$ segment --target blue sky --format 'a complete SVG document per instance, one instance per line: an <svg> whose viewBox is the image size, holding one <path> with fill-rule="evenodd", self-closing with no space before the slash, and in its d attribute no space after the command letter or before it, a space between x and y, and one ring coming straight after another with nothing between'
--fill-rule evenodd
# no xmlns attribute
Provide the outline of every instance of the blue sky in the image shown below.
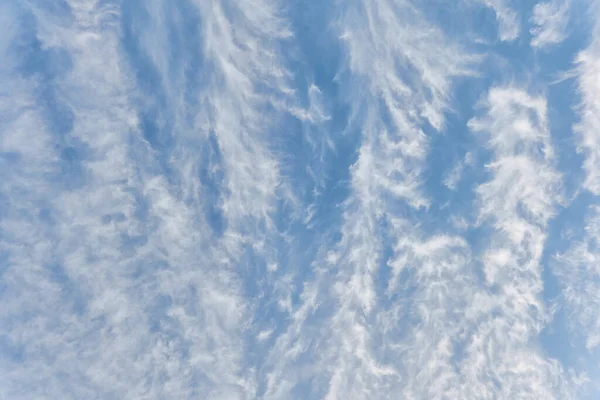
<svg viewBox="0 0 600 400"><path fill-rule="evenodd" d="M429 0L295 1L261 0L0 0L0 357L0 399L324 399L596 399L600 394L600 112L600 6L591 0Z"/></svg>

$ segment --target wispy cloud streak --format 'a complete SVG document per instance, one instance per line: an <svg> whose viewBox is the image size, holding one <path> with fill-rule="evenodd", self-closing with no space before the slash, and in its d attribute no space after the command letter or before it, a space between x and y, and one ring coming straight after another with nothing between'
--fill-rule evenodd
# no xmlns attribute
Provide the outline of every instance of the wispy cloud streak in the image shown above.
<svg viewBox="0 0 600 400"><path fill-rule="evenodd" d="M598 245L597 241L600 234L600 210L599 206L594 206L589 210L586 220L584 239L573 244L566 253L557 255L553 269L560 281L563 289L563 294L570 318L570 322L573 335L584 342L588 350L592 351L600 345L600 269Z"/></svg>
<svg viewBox="0 0 600 400"><path fill-rule="evenodd" d="M269 115L284 106L286 72L278 63L276 41L289 36L274 3L222 2L144 2L121 5L113 2L75 1L53 10L32 2L10 7L1 14L11 20L12 38L4 41L2 78L4 95L17 101L12 104L3 99L2 153L20 174L3 173L2 247L2 342L13 357L2 356L2 396L16 399L43 396L58 398L254 398L257 382L246 358L253 312L253 295L246 298L241 275L246 273L248 250L266 258L264 249L280 183L279 166L266 144L276 120ZM44 58L28 61L23 54L29 45ZM187 42L199 47L178 53L170 46Z"/></svg>
<svg viewBox="0 0 600 400"><path fill-rule="evenodd" d="M531 46L538 48L542 48L560 43L565 39L567 26L569 15L570 1L566 0L554 0L551 1L539 3L534 7L531 21L535 26L530 31L533 36L531 40Z"/></svg>
<svg viewBox="0 0 600 400"><path fill-rule="evenodd" d="M580 121L573 127L578 136L578 148L585 154L584 169L586 173L584 188L595 194L600 194L600 146L599 142L600 122L600 103L597 96L600 83L600 27L595 26L590 38L590 44L578 54L575 61L578 74L577 81L581 101L579 106L580 114ZM598 13L590 9L591 15L598 15Z"/></svg>
<svg viewBox="0 0 600 400"><path fill-rule="evenodd" d="M517 39L520 33L521 27L520 28L519 14L512 8L510 0L476 0L476 1L485 5L493 10L496 16L498 23L498 37L503 41L511 41Z"/></svg>
<svg viewBox="0 0 600 400"><path fill-rule="evenodd" d="M427 23L418 9L408 2L384 1L367 1L341 4L341 15L334 25L342 40L346 60L338 79L345 100L351 107L348 132L359 131L361 142L356 161L350 169L350 197L346 200L340 240L333 248L324 248L321 255L315 262L317 278L315 282L304 287L303 303L294 314L294 323L276 345L278 360L272 376L267 398L285 398L293 395L299 386L311 385L314 398L337 399L386 398L397 392L403 384L402 360L397 358L392 337L395 307L386 307L386 293L379 288L378 275L385 267L384 250L394 238L416 234L407 221L395 220L398 209L416 210L428 207L429 201L421 190L421 175L428 148L428 140L423 130L425 126L443 130L453 78L468 74L473 59L445 39L443 33Z"/></svg>
<svg viewBox="0 0 600 400"><path fill-rule="evenodd" d="M366 0L285 3L277 0L31 0L0 3L0 235L0 398L200 399L574 399L587 371L566 361L548 343L556 309L569 315L568 339L593 356L599 349L597 243L600 210L592 197L600 194L599 103L600 54L596 29L576 58L574 71L580 100L574 138L584 159L581 203L592 203L580 236L550 261L557 288L552 287L545 263L559 240L553 229L574 211L563 198L562 182L576 157L557 145L571 139L560 111L570 107L558 84L544 89L547 60L560 56L579 35L568 31L574 2L564 1L463 0L453 8L440 1ZM544 301L554 289L561 308ZM450 163L456 154L466 154L462 161Z"/></svg>
<svg viewBox="0 0 600 400"><path fill-rule="evenodd" d="M567 382L557 361L547 359L532 343L551 317L542 298L543 283L541 258L543 254L548 223L555 214L561 195L561 175L556 171L554 150L551 143L547 114L547 104L544 97L532 95L514 86L492 88L482 104L485 114L468 122L470 129L483 139L493 155L487 167L491 175L489 180L476 188L480 206L478 215L481 223L489 223L493 232L481 259L484 284L487 289L473 305L471 312L479 314L476 330L468 340L465 350L465 372L467 376L481 377L469 388L470 397L495 398L519 397L526 398L567 398Z"/></svg>

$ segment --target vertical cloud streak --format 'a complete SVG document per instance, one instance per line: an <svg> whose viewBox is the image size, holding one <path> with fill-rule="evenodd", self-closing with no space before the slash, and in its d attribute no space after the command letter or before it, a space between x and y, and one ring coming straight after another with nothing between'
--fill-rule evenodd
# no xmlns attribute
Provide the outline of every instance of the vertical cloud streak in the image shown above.
<svg viewBox="0 0 600 400"><path fill-rule="evenodd" d="M595 371L589 364L600 346L598 256L600 173L599 46L595 29L582 50L567 50L584 35L567 23L578 15L573 2L552 1L523 4L510 0L465 0L451 7L440 1L380 0L282 3L274 0L30 0L0 4L0 209L0 398L123 399L440 399L575 399ZM580 98L574 125L564 111L573 105L563 83L547 87L548 74L557 72L550 62L576 51L574 76ZM573 139L583 159L580 197L564 200L562 185L580 168ZM569 233L562 230L571 215L586 222ZM570 328L552 333L563 313ZM564 339L580 353L571 356L560 342Z"/></svg>

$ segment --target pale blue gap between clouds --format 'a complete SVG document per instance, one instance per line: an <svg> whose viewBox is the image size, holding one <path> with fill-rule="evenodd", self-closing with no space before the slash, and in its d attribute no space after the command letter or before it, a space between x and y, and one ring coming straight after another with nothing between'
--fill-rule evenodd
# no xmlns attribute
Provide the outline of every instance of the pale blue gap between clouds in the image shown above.
<svg viewBox="0 0 600 400"><path fill-rule="evenodd" d="M0 398L142 398L277 399L300 398L595 398L598 393L600 274L597 264L597 151L599 59L595 4L582 1L469 0L452 6L440 1L276 2L274 1L0 1L0 16L3 27L0 102Z"/></svg>

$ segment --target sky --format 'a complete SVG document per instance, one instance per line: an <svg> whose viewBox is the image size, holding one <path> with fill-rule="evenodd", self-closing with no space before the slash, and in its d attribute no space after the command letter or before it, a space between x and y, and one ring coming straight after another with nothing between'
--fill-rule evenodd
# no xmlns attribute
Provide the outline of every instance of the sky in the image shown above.
<svg viewBox="0 0 600 400"><path fill-rule="evenodd" d="M110 399L305 400L600 399L600 2L587 0L0 0L0 399Z"/></svg>

